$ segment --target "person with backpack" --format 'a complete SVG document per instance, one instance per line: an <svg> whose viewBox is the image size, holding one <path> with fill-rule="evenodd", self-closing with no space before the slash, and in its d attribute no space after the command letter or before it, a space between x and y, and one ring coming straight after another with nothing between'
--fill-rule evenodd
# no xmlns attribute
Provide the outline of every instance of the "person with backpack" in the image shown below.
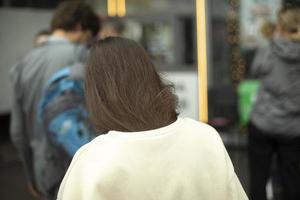
<svg viewBox="0 0 300 200"><path fill-rule="evenodd" d="M44 127L47 120L53 124L53 117L48 117L51 113L55 114L55 110L49 110L49 100L44 105L45 110L39 111L40 106L48 83L52 76L63 68L74 65L75 63L84 62L87 52L86 45L91 39L97 35L101 24L98 17L89 5L76 1L64 1L56 9L52 18L51 25L51 34L45 43L34 49L30 52L15 66L11 69L11 76L13 87L13 104L11 112L11 139L21 156L24 166L29 188L33 195L39 198L50 200L55 199L56 193L63 176L73 154L76 150L74 147L70 149L60 143L61 137L52 137L53 129L49 131L48 127ZM78 143L77 148L88 140L83 132L84 140ZM68 132L67 128L74 123L65 123L64 129ZM70 102L76 104L72 99ZM49 118L41 118L39 118L45 116ZM38 113L41 113L40 117Z"/></svg>

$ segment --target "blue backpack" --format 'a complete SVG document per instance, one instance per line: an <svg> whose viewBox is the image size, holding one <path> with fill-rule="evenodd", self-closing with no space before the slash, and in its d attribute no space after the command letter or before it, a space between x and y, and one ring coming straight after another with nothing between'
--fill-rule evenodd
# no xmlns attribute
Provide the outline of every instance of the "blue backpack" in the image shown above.
<svg viewBox="0 0 300 200"><path fill-rule="evenodd" d="M61 147L72 157L79 148L90 141L93 137L93 132L91 126L88 121L88 114L85 105L83 81L83 78L75 78L71 76L71 71L75 67L66 67L58 71L51 77L47 83L42 97L38 107L38 115L40 123L42 123L45 130L51 142Z"/></svg>

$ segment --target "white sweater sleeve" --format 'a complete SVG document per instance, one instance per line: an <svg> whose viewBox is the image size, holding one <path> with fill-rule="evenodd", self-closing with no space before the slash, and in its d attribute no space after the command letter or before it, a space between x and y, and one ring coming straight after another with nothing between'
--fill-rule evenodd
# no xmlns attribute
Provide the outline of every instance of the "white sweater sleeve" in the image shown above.
<svg viewBox="0 0 300 200"><path fill-rule="evenodd" d="M248 200L248 198L246 194L245 193L244 189L242 187L240 182L235 173L234 172L233 176L228 185L229 198L227 199L234 200Z"/></svg>
<svg viewBox="0 0 300 200"><path fill-rule="evenodd" d="M227 184L228 190L228 200L248 200L248 198L237 176L234 170L234 168L230 158L224 146L225 159L226 161L226 166L228 170L228 186Z"/></svg>
<svg viewBox="0 0 300 200"><path fill-rule="evenodd" d="M76 153L74 156L70 165L61 183L59 189L57 196L57 200L61 200L65 199L64 196L65 188L68 183L68 180L70 175L72 171L73 166L77 164L76 163L80 156L84 150L88 145L87 143L86 145L82 146Z"/></svg>
<svg viewBox="0 0 300 200"><path fill-rule="evenodd" d="M248 198L236 174L234 170L234 167L226 149L219 134L218 133L214 128L213 131L217 137L216 141L217 140L221 148L223 148L224 164L225 168L226 166L227 172L226 178L227 180L227 198L225 199L232 200L248 200Z"/></svg>

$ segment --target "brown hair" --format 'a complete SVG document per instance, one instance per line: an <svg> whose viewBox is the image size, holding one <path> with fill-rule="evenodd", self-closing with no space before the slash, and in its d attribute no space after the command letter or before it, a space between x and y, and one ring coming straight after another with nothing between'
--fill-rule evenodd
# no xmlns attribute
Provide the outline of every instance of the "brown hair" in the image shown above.
<svg viewBox="0 0 300 200"><path fill-rule="evenodd" d="M124 131L128 132L149 130L165 126L176 120L177 116L176 108L177 106L177 98L173 93L173 86L163 83L152 63L149 56L141 46L132 40L118 37L109 37L99 41L93 46L88 60L86 72L85 83L86 100L91 120L96 130L101 132L111 130Z"/></svg>
<svg viewBox="0 0 300 200"><path fill-rule="evenodd" d="M272 38L276 29L276 25L273 22L269 21L264 21L260 27L260 31L263 37L267 39L268 39Z"/></svg>
<svg viewBox="0 0 300 200"><path fill-rule="evenodd" d="M94 12L90 6L82 2L78 1L65 1L61 3L60 3L58 7L56 9L53 16L51 23L51 31L53 31L57 29L62 29L66 31L73 31L77 29L75 28L79 25L81 26L82 30L87 31L85 30L90 30L95 37L99 31L101 27L101 23L100 19Z"/></svg>
<svg viewBox="0 0 300 200"><path fill-rule="evenodd" d="M278 23L282 30L288 34L288 38L292 40L299 41L300 41L300 8L299 6L297 7L286 7L281 9L278 14Z"/></svg>

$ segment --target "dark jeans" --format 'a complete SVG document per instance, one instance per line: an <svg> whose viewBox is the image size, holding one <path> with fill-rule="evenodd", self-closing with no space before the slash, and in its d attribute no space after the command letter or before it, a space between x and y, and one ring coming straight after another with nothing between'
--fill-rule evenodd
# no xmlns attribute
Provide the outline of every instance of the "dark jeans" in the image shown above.
<svg viewBox="0 0 300 200"><path fill-rule="evenodd" d="M291 139L276 137L272 137L271 134L268 134L260 130L251 123L250 122L248 127L249 135L249 145L250 179L250 200L266 200L266 184L268 179L270 175L270 170L272 158L273 154L277 154L280 179L282 180L283 194L284 200L300 200L300 137L295 138Z"/></svg>

